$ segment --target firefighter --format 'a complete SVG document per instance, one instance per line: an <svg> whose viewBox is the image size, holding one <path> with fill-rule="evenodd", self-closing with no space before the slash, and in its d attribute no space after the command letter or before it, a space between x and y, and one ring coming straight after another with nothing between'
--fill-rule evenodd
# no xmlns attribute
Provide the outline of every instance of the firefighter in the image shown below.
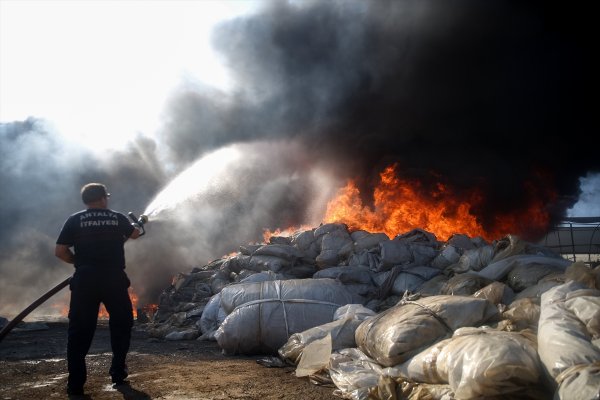
<svg viewBox="0 0 600 400"><path fill-rule="evenodd" d="M110 338L113 356L109 373L115 386L128 383L124 380L128 375L126 364L126 356L129 349L133 319L132 305L128 292L130 282L125 272L124 242L128 239L137 239L141 233L138 225L130 223L126 216L108 208L109 195L105 185L98 183L88 183L81 188L81 196L86 208L68 217L56 241L55 255L66 263L74 264L75 271L70 283L71 297L70 301L67 351L68 373L67 394L72 395L83 395L83 389L87 375L85 357L90 347L96 328L100 303L103 303L109 315Z"/></svg>

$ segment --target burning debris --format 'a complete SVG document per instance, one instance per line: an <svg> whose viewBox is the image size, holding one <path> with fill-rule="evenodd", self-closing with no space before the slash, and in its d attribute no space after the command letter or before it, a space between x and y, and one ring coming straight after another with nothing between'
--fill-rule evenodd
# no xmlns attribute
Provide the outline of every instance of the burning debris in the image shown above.
<svg viewBox="0 0 600 400"><path fill-rule="evenodd" d="M593 340L599 339L598 323L600 268L592 269L582 264L573 264L548 249L511 235L489 242L481 238L456 234L442 242L425 230L415 229L391 238L385 234L349 229L344 223L326 223L314 229L299 230L288 236L271 236L267 243L242 245L239 251L177 276L162 294L152 323L140 327L153 337L169 340L216 340L226 354L267 354L297 365L297 375L334 383L344 398L363 399L369 393L376 398L386 398L381 390L391 390L415 398L441 398L443 392L461 398L511 394L537 399L556 389L564 398L591 393L598 388L600 351ZM560 321L564 317L574 322L563 330ZM564 352L552 352L557 342L564 346ZM552 377L547 384L543 377L547 373ZM537 336L538 327L547 334Z"/></svg>

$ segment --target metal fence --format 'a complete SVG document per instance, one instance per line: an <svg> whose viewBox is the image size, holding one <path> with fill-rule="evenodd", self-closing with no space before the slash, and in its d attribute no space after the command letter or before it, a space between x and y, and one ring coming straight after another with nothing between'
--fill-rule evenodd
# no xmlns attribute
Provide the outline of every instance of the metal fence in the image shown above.
<svg viewBox="0 0 600 400"><path fill-rule="evenodd" d="M593 266L600 264L600 217L571 217L565 219L553 227L539 243L556 251L569 260L586 262Z"/></svg>

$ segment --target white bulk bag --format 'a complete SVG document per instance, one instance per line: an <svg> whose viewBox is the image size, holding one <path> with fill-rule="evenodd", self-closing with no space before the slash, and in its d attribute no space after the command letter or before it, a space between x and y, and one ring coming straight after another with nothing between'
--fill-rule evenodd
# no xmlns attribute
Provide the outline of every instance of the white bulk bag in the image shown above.
<svg viewBox="0 0 600 400"><path fill-rule="evenodd" d="M461 328L455 332L452 338L443 340L425 350L398 367L402 375L418 382L437 384L448 383L458 399L485 398L495 396L507 396L529 390L530 387L539 385L542 368L536 351L534 335L475 328Z"/></svg>
<svg viewBox="0 0 600 400"><path fill-rule="evenodd" d="M440 295L422 298L416 301L403 300L397 305L365 321L357 328L355 340L358 346L364 353L373 358L382 365L390 367L399 364L441 339L452 334L454 330L466 326L476 326L486 321L498 313L497 308L487 300L463 296Z"/></svg>
<svg viewBox="0 0 600 400"><path fill-rule="evenodd" d="M576 375L590 367L592 370L600 364L600 290L590 289L578 282L571 281L553 288L541 295L541 310L538 331L538 353L547 371L559 386L558 391L563 399L582 398L565 392L566 388L562 386L563 382L568 384L573 390L582 390L586 387L593 391L598 389L598 373L591 371L579 377L568 375L571 373ZM571 384L575 378L578 384ZM587 376L588 380L582 379Z"/></svg>
<svg viewBox="0 0 600 400"><path fill-rule="evenodd" d="M215 334L218 344L226 354L276 354L278 349L285 343L291 335L332 321L334 313L340 306L357 302L355 297L342 284L332 279L297 279L282 281L269 281L254 283L232 285L221 290L221 306L229 313Z"/></svg>

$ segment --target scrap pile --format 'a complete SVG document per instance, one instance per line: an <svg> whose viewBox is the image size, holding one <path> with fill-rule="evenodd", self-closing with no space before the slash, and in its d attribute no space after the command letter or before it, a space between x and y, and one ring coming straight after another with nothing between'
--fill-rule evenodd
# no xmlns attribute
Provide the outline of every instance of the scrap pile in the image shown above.
<svg viewBox="0 0 600 400"><path fill-rule="evenodd" d="M600 391L600 269L565 260L548 249L510 236L491 242L456 234L444 243L428 232L416 229L390 239L386 234L361 231L349 232L345 224L324 224L317 228L297 232L288 237L272 236L268 243L240 246L240 251L178 276L162 294L152 323L144 327L151 336L171 340L216 340L226 354L266 354L297 366L296 376L307 376L314 382L334 382L337 395L350 399L399 399L549 398L555 393L560 399L599 399Z"/></svg>

